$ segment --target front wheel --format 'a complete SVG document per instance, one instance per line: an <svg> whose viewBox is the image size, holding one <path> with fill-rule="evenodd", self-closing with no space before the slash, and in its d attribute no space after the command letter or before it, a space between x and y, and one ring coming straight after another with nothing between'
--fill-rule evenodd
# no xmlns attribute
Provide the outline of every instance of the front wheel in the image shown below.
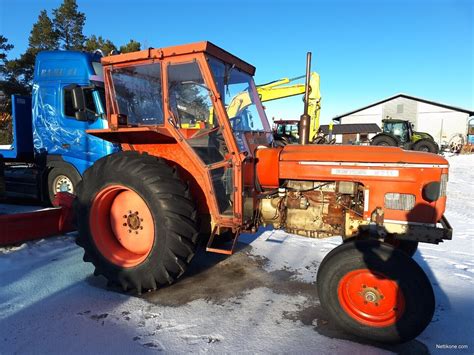
<svg viewBox="0 0 474 355"><path fill-rule="evenodd" d="M134 152L120 152L100 159L84 173L83 181L77 186L77 198L75 204L78 232L77 244L84 248L84 261L92 262L96 268L94 274L100 274L107 278L110 283L121 285L124 290L134 289L139 293L143 290L155 289L159 286L172 283L184 273L195 252L197 240L197 231L196 210L187 187L176 174L176 170L167 165L164 161L154 157Z"/></svg>
<svg viewBox="0 0 474 355"><path fill-rule="evenodd" d="M413 150L437 154L439 151L439 147L436 142L433 141L428 139L421 139L413 145Z"/></svg>
<svg viewBox="0 0 474 355"><path fill-rule="evenodd" d="M345 243L332 250L324 259L319 268L317 278L317 284L321 305L327 311L330 318L341 328L349 333L375 341L393 343L405 342L418 336L427 326L430 322L434 313L435 303L432 287L426 275L416 262L404 253L387 244L374 240L360 240Z"/></svg>
<svg viewBox="0 0 474 355"><path fill-rule="evenodd" d="M52 168L48 173L47 181L48 187L48 193L49 203L52 204L57 193L60 192L67 192L75 195L77 186L81 179L81 177L78 173L73 167L66 165Z"/></svg>

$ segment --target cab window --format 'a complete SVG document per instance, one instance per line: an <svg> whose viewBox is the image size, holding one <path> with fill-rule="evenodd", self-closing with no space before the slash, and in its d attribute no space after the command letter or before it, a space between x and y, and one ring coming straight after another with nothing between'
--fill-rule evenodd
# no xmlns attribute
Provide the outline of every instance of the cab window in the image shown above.
<svg viewBox="0 0 474 355"><path fill-rule="evenodd" d="M164 123L163 114L161 76L161 63L151 63L147 64L134 66L123 68L114 68L112 71L112 82L119 111L119 113L127 116L127 122L132 125L160 125Z"/></svg>
<svg viewBox="0 0 474 355"><path fill-rule="evenodd" d="M223 161L228 153L227 147L224 141L223 137L212 102L210 91L207 87L201 74L199 66L196 62L169 65L168 72L169 98L169 110L179 126L183 135L187 140L188 144L193 148L204 164L208 165Z"/></svg>
<svg viewBox="0 0 474 355"><path fill-rule="evenodd" d="M75 110L73 106L72 95L72 89L65 88L64 91L64 114L69 117L74 118L75 116ZM93 93L94 89L83 89L85 99L86 107L91 112L89 112L92 116L95 112L96 116L98 113L94 99ZM91 117L92 119L95 117Z"/></svg>

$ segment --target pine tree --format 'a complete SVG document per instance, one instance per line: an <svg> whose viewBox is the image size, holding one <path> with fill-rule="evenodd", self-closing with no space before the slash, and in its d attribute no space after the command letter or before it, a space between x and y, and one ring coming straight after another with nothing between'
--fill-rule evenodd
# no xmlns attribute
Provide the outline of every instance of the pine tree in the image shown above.
<svg viewBox="0 0 474 355"><path fill-rule="evenodd" d="M59 40L58 33L54 30L53 21L49 17L46 10L42 10L38 17L38 21L34 24L29 37L29 49L31 49L35 55L40 51L45 50L53 50L58 49L59 45Z"/></svg>
<svg viewBox="0 0 474 355"><path fill-rule="evenodd" d="M104 39L102 36L95 37L97 36L93 35L87 39L84 45L85 47L85 51L92 52L93 52L98 49L102 51L105 56L110 55L112 51L117 51L117 48L112 41Z"/></svg>
<svg viewBox="0 0 474 355"><path fill-rule="evenodd" d="M29 38L29 45L26 51L18 58L7 63L6 66L7 75L10 81L16 80L16 81L24 86L29 90L31 87L31 82L33 78L36 54L43 50L54 50L59 48L58 35L53 27L53 23L47 14L46 10L42 10L37 21L33 26Z"/></svg>
<svg viewBox="0 0 474 355"><path fill-rule="evenodd" d="M15 78L10 78L7 66L8 62L7 57L9 51L15 47L12 44L8 43L8 39L0 34L0 144L8 144L12 142L11 127L11 94L27 94L27 92L21 84L17 82Z"/></svg>
<svg viewBox="0 0 474 355"><path fill-rule="evenodd" d="M131 39L127 44L120 46L120 52L123 53L127 53L141 50L141 46L140 42Z"/></svg>
<svg viewBox="0 0 474 355"><path fill-rule="evenodd" d="M8 39L2 35L0 35L0 74L4 74L6 58L7 58L7 54L10 50L14 48L14 46L13 45L8 43Z"/></svg>
<svg viewBox="0 0 474 355"><path fill-rule="evenodd" d="M53 10L53 22L55 31L57 32L60 43L60 48L67 50L83 50L86 39L83 33L83 29L86 18L85 14L79 11L76 0L64 0L64 1L59 8Z"/></svg>

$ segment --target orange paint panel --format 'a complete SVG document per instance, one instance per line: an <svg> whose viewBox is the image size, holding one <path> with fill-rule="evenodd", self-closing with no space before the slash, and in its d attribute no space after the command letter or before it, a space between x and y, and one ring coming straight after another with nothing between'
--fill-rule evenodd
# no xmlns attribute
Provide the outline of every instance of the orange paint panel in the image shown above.
<svg viewBox="0 0 474 355"><path fill-rule="evenodd" d="M339 146L329 145L286 145L281 153L280 158L283 161L306 161L329 162L333 161L342 162L393 163L429 164L448 165L447 160L440 156L435 154L412 151L405 151L400 148L393 147L371 146L355 146L343 145Z"/></svg>
<svg viewBox="0 0 474 355"><path fill-rule="evenodd" d="M267 188L275 188L279 187L280 164L279 159L280 153L282 152L282 148L261 148L256 151L257 167L257 174L258 180L261 186Z"/></svg>

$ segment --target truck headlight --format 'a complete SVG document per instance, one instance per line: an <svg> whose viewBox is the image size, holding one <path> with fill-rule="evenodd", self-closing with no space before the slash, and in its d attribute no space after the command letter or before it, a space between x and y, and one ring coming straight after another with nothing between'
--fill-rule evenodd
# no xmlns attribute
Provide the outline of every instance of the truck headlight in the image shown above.
<svg viewBox="0 0 474 355"><path fill-rule="evenodd" d="M415 204L415 195L410 194L392 193L385 194L384 202L385 208L396 210L410 210L414 208Z"/></svg>

